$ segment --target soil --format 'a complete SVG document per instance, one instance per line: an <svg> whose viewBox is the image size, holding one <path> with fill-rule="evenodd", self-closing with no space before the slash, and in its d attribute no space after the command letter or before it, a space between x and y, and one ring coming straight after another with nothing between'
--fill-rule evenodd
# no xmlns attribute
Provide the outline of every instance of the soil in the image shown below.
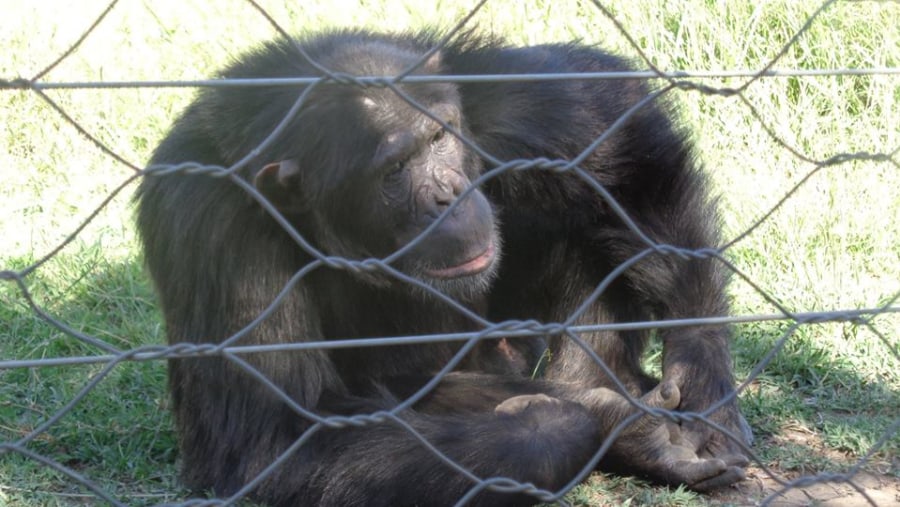
<svg viewBox="0 0 900 507"><path fill-rule="evenodd" d="M807 452L807 456L815 456L828 465L823 468L825 472L784 470L794 468L778 462L767 463L768 472L756 463L747 469L747 479L731 487L708 494L706 499L713 505L792 507L808 506L827 507L846 507L866 506L889 507L900 506L900 456L870 460L852 476L843 475L837 471L850 471L857 463L857 458L847 456L827 447L813 434L798 428L787 428L778 436L770 439L763 445L780 447L799 446Z"/></svg>
<svg viewBox="0 0 900 507"><path fill-rule="evenodd" d="M859 489L847 482L837 481L820 482L787 488L764 471L757 467L749 467L747 479L731 488L721 490L706 496L711 505L724 505L747 506L766 505L774 507L798 507L802 506L843 507L869 506L886 507L900 506L900 478L887 474L880 474L869 472L860 472L853 477L852 481ZM783 474L780 479L787 481L793 480L789 474ZM794 476L802 477L799 473Z"/></svg>

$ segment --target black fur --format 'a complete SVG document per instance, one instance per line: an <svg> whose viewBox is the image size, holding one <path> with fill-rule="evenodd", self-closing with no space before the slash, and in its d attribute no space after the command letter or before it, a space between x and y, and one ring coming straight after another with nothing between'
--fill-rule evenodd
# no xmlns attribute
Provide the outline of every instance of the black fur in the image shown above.
<svg viewBox="0 0 900 507"><path fill-rule="evenodd" d="M508 171L460 200L460 192L483 171L483 160L386 89L320 85L285 132L239 171L240 177L255 184L306 239L327 254L358 259L387 256L422 231L455 200L461 201L436 229L393 265L494 321L510 319L566 320L613 268L647 248L591 186L577 176L543 171ZM508 339L486 342L402 419L437 448L480 478L503 476L553 490L563 487L587 464L614 425L635 411L585 352L565 336L549 336L551 359L540 381L527 378L543 350L540 340ZM170 343L219 343L253 322L296 273L313 261L248 193L226 178L181 174L144 177L138 195L138 221L148 265L162 304ZM499 160L575 158L648 91L639 80L571 80L567 81L400 85L403 90ZM170 384L183 461L183 479L190 487L226 496L240 489L300 438L312 424L235 364L219 357L170 360ZM389 423L317 431L252 491L254 497L273 505L441 505L454 503L477 484L441 462L403 427ZM580 165L612 194L646 235L659 242L692 249L717 245L717 214L685 139L673 128L664 105L645 106ZM378 272L356 273L322 266L305 275L276 310L235 344L244 345L466 331L480 328L475 321L425 291ZM241 357L306 409L322 415L363 413L389 408L424 385L458 351L458 344L443 344L251 354ZM666 329L662 384L645 374L638 363L648 338L645 332L599 333L582 336L633 394L652 406L700 411L733 391L726 328ZM151 164L190 162L231 166L257 147L272 131L301 93L293 87L208 88L182 115L152 157ZM725 315L725 275L715 262L654 253L623 273L577 321L585 323ZM678 428L645 418L618 438L604 466L702 490L740 481L745 459L736 445L699 423ZM472 74L588 72L628 69L624 61L584 44L561 44L519 48L470 35L459 38L423 64L417 73ZM335 71L356 75L393 75L403 70L437 42L433 35L387 35L341 30L296 41L314 60ZM222 77L284 77L321 75L289 42L281 40L245 56L223 72ZM533 504L534 497L485 491L475 496L472 505ZM740 436L742 421L732 401L711 417Z"/></svg>

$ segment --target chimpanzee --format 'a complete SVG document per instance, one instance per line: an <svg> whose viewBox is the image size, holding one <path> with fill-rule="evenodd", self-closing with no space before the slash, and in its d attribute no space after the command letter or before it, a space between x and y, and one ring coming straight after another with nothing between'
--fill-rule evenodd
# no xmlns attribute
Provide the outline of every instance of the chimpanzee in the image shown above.
<svg viewBox="0 0 900 507"><path fill-rule="evenodd" d="M478 331L488 323L516 319L583 324L726 315L725 274L716 261L653 251L615 277L598 298L591 296L614 269L650 247L644 239L691 250L717 245L717 212L685 138L671 123L665 104L646 104L578 163L588 176L541 169L499 171L468 187L499 162L521 159L573 160L650 91L640 81L574 79L562 81L399 82L395 88L324 82L308 86L215 87L201 91L150 159L153 166L193 162L239 168L235 178L186 171L144 177L138 192L138 222L149 270L160 298L170 343L220 344L251 345ZM186 485L226 496L246 488L254 498L272 505L445 505L468 497L472 506L534 504L536 497L481 485L477 479L504 477L556 492L590 469L595 454L617 424L638 412L589 352L597 354L629 392L650 407L700 412L734 393L727 328L683 327L660 331L664 349L661 381L643 372L639 363L649 336L643 330L581 334L582 348L570 333L549 331L544 339L484 339L461 359L460 342L325 349L170 359L170 386ZM437 34L380 34L359 30L340 30L266 44L236 61L221 74L227 78L323 76L322 66L339 76L439 75L594 72L629 69L624 61L592 47L574 43L519 47L469 32L426 56L438 42ZM745 426L732 398L709 417L735 435L731 440L701 422L676 424L645 415L618 436L599 466L705 491L743 479ZM388 410L415 394L415 404L392 420L340 426L317 425L309 414L347 416ZM335 259L388 259L389 267L348 266L317 259L311 248ZM630 227L596 186L606 189L635 225ZM455 366L432 390L419 392L443 367ZM539 378L531 378L540 357L551 357ZM296 114L264 144L296 103ZM419 438L463 468L454 468ZM282 291L284 299L263 315Z"/></svg>

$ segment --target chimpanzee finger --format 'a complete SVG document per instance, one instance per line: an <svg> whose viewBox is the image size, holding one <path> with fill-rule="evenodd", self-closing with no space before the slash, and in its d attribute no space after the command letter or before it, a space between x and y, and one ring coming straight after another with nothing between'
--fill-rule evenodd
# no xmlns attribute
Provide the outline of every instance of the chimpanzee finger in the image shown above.
<svg viewBox="0 0 900 507"><path fill-rule="evenodd" d="M671 382L662 382L648 393L641 397L641 402L649 408L658 408L671 410L678 406L680 402L680 392L677 386ZM654 431L661 425L665 423L664 420L654 417L648 415L637 419L626 429L626 434L633 436L636 435L648 434Z"/></svg>
<svg viewBox="0 0 900 507"><path fill-rule="evenodd" d="M670 484L685 484L693 488L693 484L701 484L713 479L727 471L728 467L723 461L715 459L710 459L706 460L694 458L676 459L666 462L665 467L667 471L666 482Z"/></svg>
<svg viewBox="0 0 900 507"><path fill-rule="evenodd" d="M665 371L662 378L661 383L670 382L680 388L684 386L688 371L683 367L672 366Z"/></svg>
<svg viewBox="0 0 900 507"><path fill-rule="evenodd" d="M718 457L728 465L737 467L744 468L749 465L750 459L746 456L742 454L732 454L728 455L720 456Z"/></svg>
<svg viewBox="0 0 900 507"><path fill-rule="evenodd" d="M749 462L749 458L744 453L740 446L724 435L716 434L703 447L698 453L699 458L712 459L719 459L731 466L736 466L745 467Z"/></svg>
<svg viewBox="0 0 900 507"><path fill-rule="evenodd" d="M724 472L705 480L695 483L688 484L692 490L700 492L708 491L724 487L743 480L747 477L742 467L728 466ZM704 460L707 461L719 461L717 460Z"/></svg>
<svg viewBox="0 0 900 507"><path fill-rule="evenodd" d="M677 385L671 381L662 381L655 388L644 395L641 399L642 403L651 408L660 408L670 410L676 409L681 400L680 391Z"/></svg>

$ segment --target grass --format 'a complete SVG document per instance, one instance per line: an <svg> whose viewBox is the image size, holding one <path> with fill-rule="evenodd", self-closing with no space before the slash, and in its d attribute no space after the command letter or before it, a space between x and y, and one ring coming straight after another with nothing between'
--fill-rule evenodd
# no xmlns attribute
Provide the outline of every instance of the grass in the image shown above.
<svg viewBox="0 0 900 507"><path fill-rule="evenodd" d="M900 76L874 75L771 78L754 81L740 98L684 92L673 97L722 198L726 237L737 239L808 174L815 172L782 206L727 251L730 261L763 292L737 276L730 290L736 314L777 313L772 301L794 312L899 306L893 299L900 291L900 178L896 152L900 145ZM779 349L741 396L742 407L756 433L758 459L784 477L845 470L871 452L864 469L887 478L900 478L900 436L887 430L900 418L900 318L886 312L866 323L834 322L789 327L787 323L762 321L736 326L735 356L739 379L745 379L776 345ZM31 91L0 91L0 269L19 270L32 265L66 239L132 171L88 142ZM158 504L186 498L176 482L176 445L167 408L164 361L118 364L62 418L24 447L95 481L105 491L128 505ZM266 21L244 2L122 2L76 52L43 77L48 81L177 80L204 78L234 55L275 34ZM135 240L130 202L133 183L106 205L64 249L23 279L39 308L71 328L123 349L164 343L160 321ZM611 1L610 9L653 63L662 69L718 70L759 69L775 57L820 5L813 1L722 2ZM900 67L900 4L893 2L839 2L827 9L789 49L775 67L789 69ZM53 90L46 93L93 135L138 168L193 92L179 88ZM54 2L6 5L0 26L0 78L31 77L63 53L102 9L98 4ZM492 2L474 18L481 30L505 34L520 44L581 38L638 59L636 51L590 2ZM364 25L393 30L430 25L448 26L463 16L474 2L354 1L263 3L269 13L292 32L329 26ZM69 403L104 366L93 365L0 369L0 445L21 439ZM37 317L14 283L0 284L0 361L96 355L101 351ZM75 481L22 454L0 452L0 506L82 505L96 497ZM742 505L760 498L752 493L717 496L651 486L635 479L594 476L568 496L576 505ZM816 170L813 161L855 152L893 154L894 163L856 160ZM700 80L710 86L740 86L745 78Z"/></svg>

